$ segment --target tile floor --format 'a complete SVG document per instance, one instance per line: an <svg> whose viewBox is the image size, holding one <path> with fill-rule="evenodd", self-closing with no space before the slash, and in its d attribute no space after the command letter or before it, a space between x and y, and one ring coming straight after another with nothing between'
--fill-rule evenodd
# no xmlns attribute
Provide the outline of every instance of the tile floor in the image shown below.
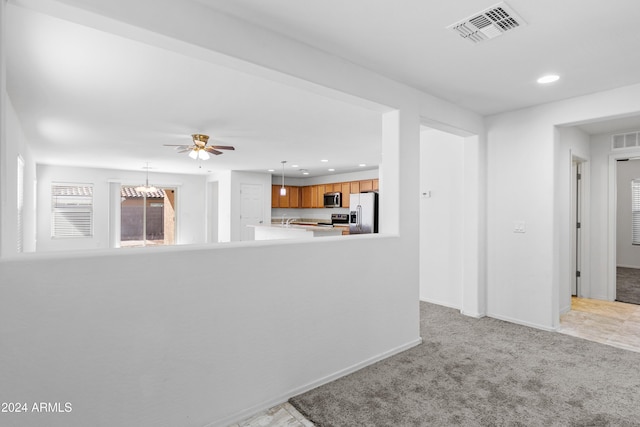
<svg viewBox="0 0 640 427"><path fill-rule="evenodd" d="M262 413L254 416L239 423L234 424L228 427L314 427L315 425L307 419L289 403L285 402Z"/></svg>
<svg viewBox="0 0 640 427"><path fill-rule="evenodd" d="M633 351L640 352L640 305L631 304L614 301L614 302L574 297L572 300L571 311L562 315L558 332L598 342Z"/></svg>

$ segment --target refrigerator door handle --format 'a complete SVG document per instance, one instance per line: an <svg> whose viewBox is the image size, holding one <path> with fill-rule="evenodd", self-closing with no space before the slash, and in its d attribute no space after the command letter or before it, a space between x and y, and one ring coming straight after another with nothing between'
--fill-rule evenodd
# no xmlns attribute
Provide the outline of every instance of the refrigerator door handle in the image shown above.
<svg viewBox="0 0 640 427"><path fill-rule="evenodd" d="M357 226L358 230L361 230L362 228L362 207L361 205L357 205Z"/></svg>

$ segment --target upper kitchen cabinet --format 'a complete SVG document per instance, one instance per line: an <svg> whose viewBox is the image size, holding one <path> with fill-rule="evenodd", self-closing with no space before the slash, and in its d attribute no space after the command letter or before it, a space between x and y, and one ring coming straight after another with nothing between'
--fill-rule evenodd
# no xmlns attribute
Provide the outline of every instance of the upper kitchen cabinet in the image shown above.
<svg viewBox="0 0 640 427"><path fill-rule="evenodd" d="M345 208L349 208L350 204L350 198L349 196L351 192L351 183L347 182L339 184L341 188L340 190L342 194L342 207Z"/></svg>
<svg viewBox="0 0 640 427"><path fill-rule="evenodd" d="M300 187L290 186L286 186L288 197L289 195L289 207L292 208L298 208L302 207L301 204L301 189Z"/></svg>
<svg viewBox="0 0 640 427"><path fill-rule="evenodd" d="M301 191L300 187L290 186L285 186L286 192L285 196L280 195L281 186L277 185L272 185L272 208L297 208L301 207L301 196L300 198Z"/></svg>

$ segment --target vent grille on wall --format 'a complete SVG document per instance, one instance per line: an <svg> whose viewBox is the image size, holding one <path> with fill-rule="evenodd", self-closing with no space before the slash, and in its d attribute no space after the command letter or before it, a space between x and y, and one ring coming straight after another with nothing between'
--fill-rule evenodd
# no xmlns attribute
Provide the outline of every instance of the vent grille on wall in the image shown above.
<svg viewBox="0 0 640 427"><path fill-rule="evenodd" d="M612 150L618 150L627 148L640 147L640 130L639 131L621 134L616 134L612 136Z"/></svg>
<svg viewBox="0 0 640 427"><path fill-rule="evenodd" d="M455 32L463 38L472 42L477 43L494 38L516 28L526 25L526 22L521 18L505 3L501 2L481 12L475 14L461 21L455 23L447 27Z"/></svg>

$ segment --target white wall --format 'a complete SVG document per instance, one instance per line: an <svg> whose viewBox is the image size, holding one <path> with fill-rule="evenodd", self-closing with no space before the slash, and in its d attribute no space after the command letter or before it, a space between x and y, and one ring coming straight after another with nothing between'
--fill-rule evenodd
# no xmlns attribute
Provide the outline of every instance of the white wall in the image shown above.
<svg viewBox="0 0 640 427"><path fill-rule="evenodd" d="M463 284L464 207L464 138L432 129L421 132L420 151L420 191L421 195L419 232L420 236L420 299L462 310Z"/></svg>
<svg viewBox="0 0 640 427"><path fill-rule="evenodd" d="M566 186L558 186L567 175L560 176L560 166L567 158L567 147L558 147L560 137L554 125L573 125L597 119L620 117L640 112L640 84L488 117L486 121L488 143L487 256L487 309L490 316L547 329L558 327L560 307L560 285L565 278L561 275L561 264L569 263L571 255L561 243L569 225L563 219L569 206ZM606 254L595 255L596 250L606 251L607 244L595 230L591 230L591 266L592 298L606 263ZM599 186L598 167L592 164L590 169L592 177L591 190L594 204L594 183ZM526 233L513 233L514 221L525 221ZM601 218L591 209L591 225L596 227ZM593 163L595 155L592 145L591 156ZM593 259L602 259L597 266Z"/></svg>
<svg viewBox="0 0 640 427"><path fill-rule="evenodd" d="M36 167L18 117L10 99L6 97L5 127L7 144L2 154L4 173L4 183L5 195L2 200L5 213L2 223L2 240L0 250L1 256L11 256L17 254L18 231L16 226L17 222L17 160L19 155L24 162L24 196L23 219L23 252L31 252L35 251L36 239L35 213L36 205L35 193Z"/></svg>
<svg viewBox="0 0 640 427"><path fill-rule="evenodd" d="M595 135L590 138L591 161L590 166L590 189L591 201L589 210L591 215L590 238L591 247L590 262L591 285L588 297L596 299L610 300L614 297L609 295L608 285L609 279L609 261L607 251L607 247L609 239L608 219L609 211L609 171L610 137L606 135Z"/></svg>
<svg viewBox="0 0 640 427"><path fill-rule="evenodd" d="M47 1L51 13L72 18L85 24L277 80L384 112L381 181L381 226L386 234L329 238L316 242L261 242L150 248L144 251L86 251L70 253L38 253L0 262L0 340L8 351L0 351L0 401L29 400L72 401L74 412L45 419L47 425L224 426L305 390L419 342L418 236L414 229L419 220L419 125L423 118L477 134L484 133L480 116L305 45L214 12L195 2L168 0L159 8L154 0L138 0L134 9L127 0ZM334 259L337 253L350 254L344 262L331 261L332 273L341 279L329 282L316 272L319 259ZM17 425L33 425L43 420L36 413L10 419ZM354 269L352 265L366 265L367 269ZM224 197L221 179L218 196ZM286 260L286 272L279 268Z"/></svg>
<svg viewBox="0 0 640 427"><path fill-rule="evenodd" d="M616 250L617 266L633 268L640 268L640 246L636 245L632 245L632 220L631 197L631 181L635 179L640 179L640 160L631 160L627 161L617 162L617 191Z"/></svg>
<svg viewBox="0 0 640 427"><path fill-rule="evenodd" d="M124 185L136 185L145 184L146 172L68 167L64 166L38 165L37 251L75 250L109 248L109 205L110 199L109 184L115 182ZM198 175L170 174L149 172L149 183L161 187L176 187L176 244L191 244L204 243L206 239L206 222L203 214L206 204L205 177ZM94 234L92 238L75 238L55 239L51 238L51 198L50 194L52 182L93 184L94 188L93 212Z"/></svg>

